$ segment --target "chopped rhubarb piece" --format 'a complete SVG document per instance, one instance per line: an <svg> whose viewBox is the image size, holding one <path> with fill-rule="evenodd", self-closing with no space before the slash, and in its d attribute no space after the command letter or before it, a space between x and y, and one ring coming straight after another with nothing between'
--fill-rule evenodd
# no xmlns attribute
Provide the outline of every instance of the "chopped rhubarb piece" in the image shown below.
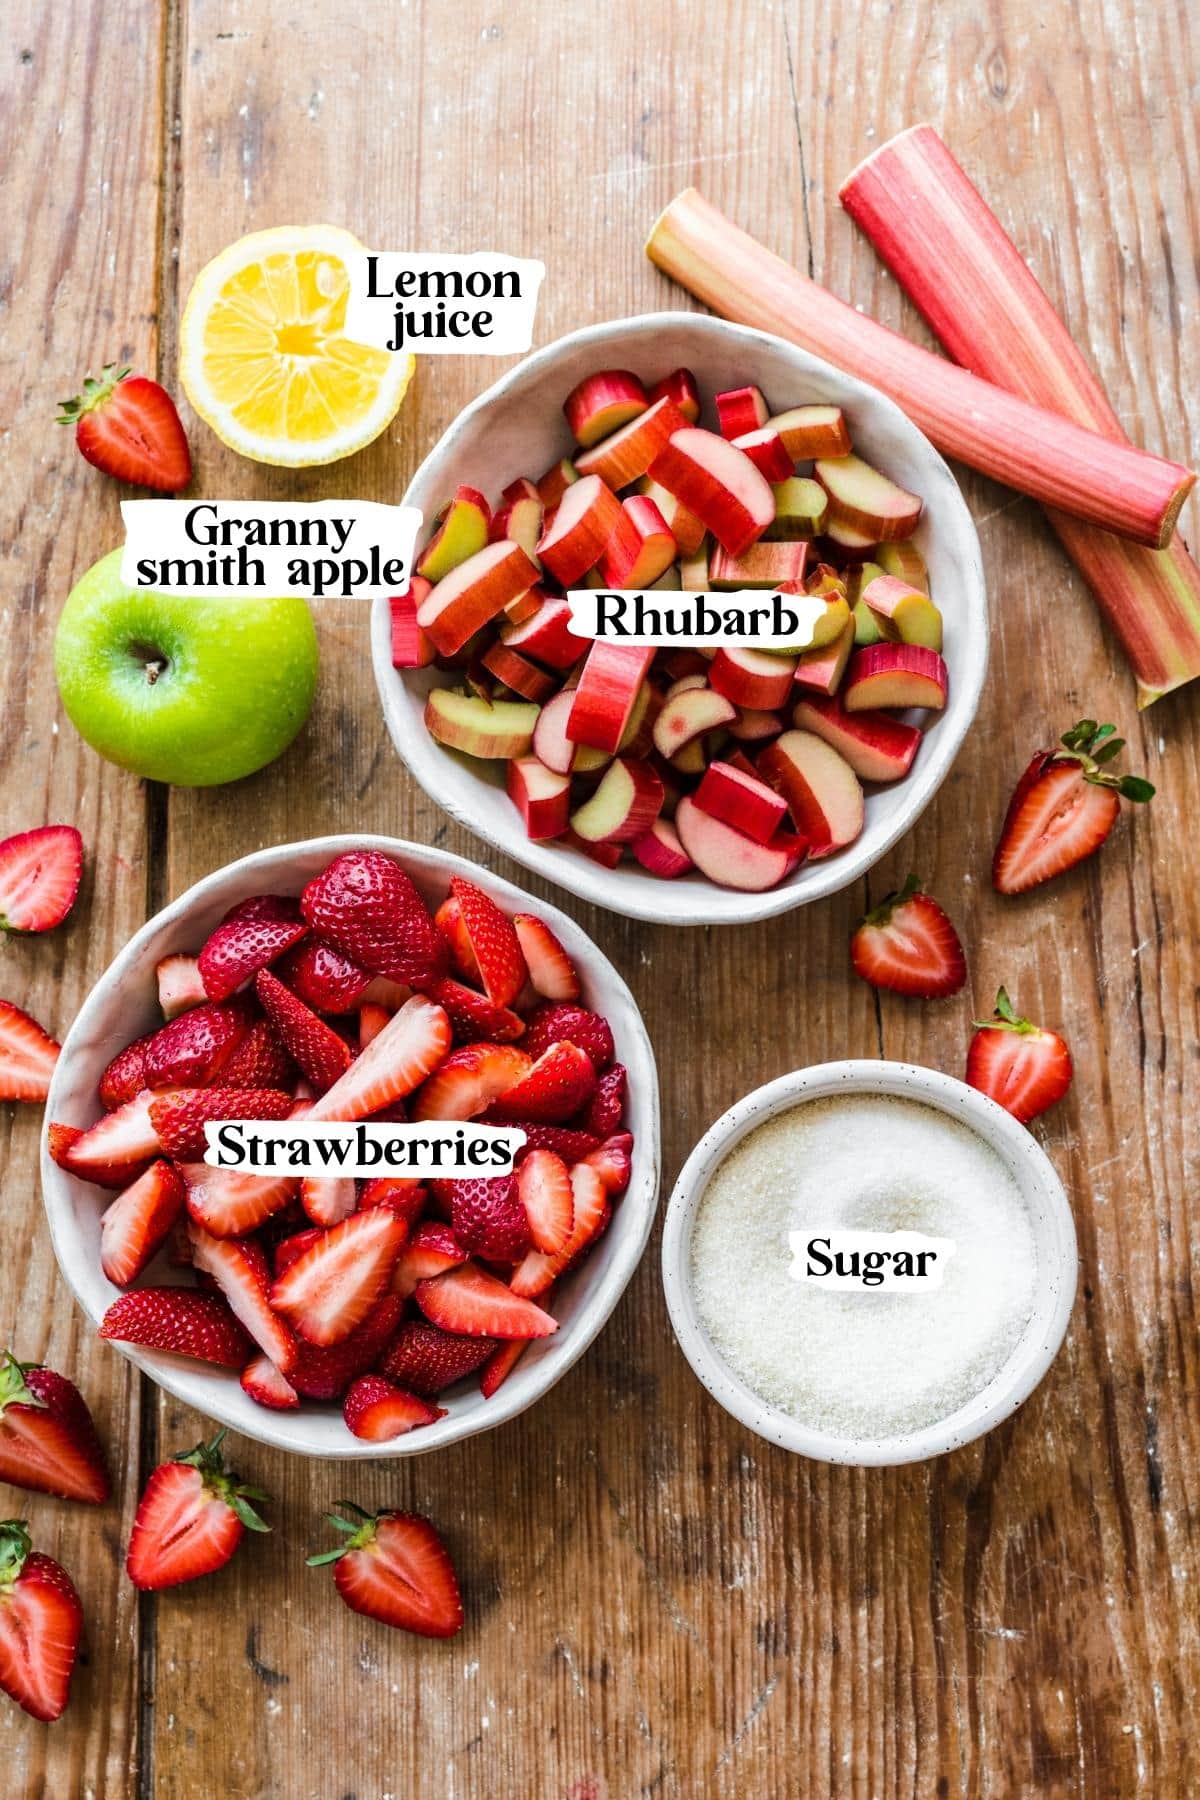
<svg viewBox="0 0 1200 1800"><path fill-rule="evenodd" d="M507 792L521 813L527 836L534 841L553 839L563 835L569 824L571 786L569 774L549 769L535 755L510 760L507 771Z"/></svg>
<svg viewBox="0 0 1200 1800"><path fill-rule="evenodd" d="M596 565L615 534L631 535L628 522L616 495L596 474L580 479L568 489L537 545L537 557L563 587L571 587Z"/></svg>
<svg viewBox="0 0 1200 1800"><path fill-rule="evenodd" d="M700 418L701 406L698 386L694 373L685 367L679 367L647 390L651 402L663 398L670 399L689 423L696 424Z"/></svg>
<svg viewBox="0 0 1200 1800"><path fill-rule="evenodd" d="M664 879L675 879L685 874L694 866L691 859L684 850L677 831L671 822L660 817L639 837L634 840L630 846L633 856L649 873Z"/></svg>
<svg viewBox="0 0 1200 1800"><path fill-rule="evenodd" d="M590 843L619 844L630 842L641 835L659 814L664 798L664 785L651 765L643 760L617 758L606 771L595 793L571 815L570 826L575 836Z"/></svg>
<svg viewBox="0 0 1200 1800"><path fill-rule="evenodd" d="M543 599L535 614L521 622L500 625L501 640L510 648L560 671L570 669L587 651L590 641L572 632L570 610L566 600L548 597Z"/></svg>
<svg viewBox="0 0 1200 1800"><path fill-rule="evenodd" d="M797 702L793 716L795 725L822 738L842 755L861 780L881 782L893 781L907 775L923 737L919 729L880 711L847 712L837 698L805 696Z"/></svg>
<svg viewBox="0 0 1200 1800"><path fill-rule="evenodd" d="M769 425L740 435L733 439L735 446L743 451L772 485L787 481L794 474L794 459L789 455L777 430Z"/></svg>
<svg viewBox="0 0 1200 1800"><path fill-rule="evenodd" d="M760 429L767 424L769 409L760 390L754 386L745 386L740 388L716 393L715 403L721 435L730 440Z"/></svg>
<svg viewBox="0 0 1200 1800"><path fill-rule="evenodd" d="M771 711L783 706L789 701L796 662L795 658L743 647L721 647L710 665L708 680L712 689L736 706L758 711Z"/></svg>
<svg viewBox="0 0 1200 1800"><path fill-rule="evenodd" d="M654 656L654 649L596 640L591 645L574 698L566 733L573 742L607 752L617 751L640 688Z"/></svg>
<svg viewBox="0 0 1200 1800"><path fill-rule="evenodd" d="M505 686L525 700L539 704L549 697L556 685L552 676L501 640L496 640L484 654L482 660L483 666Z"/></svg>
<svg viewBox="0 0 1200 1800"><path fill-rule="evenodd" d="M442 654L449 655L459 651L478 630L496 616L506 604L536 584L539 570L519 544L509 539L488 545L451 570L433 589L419 606L416 620Z"/></svg>
<svg viewBox="0 0 1200 1800"><path fill-rule="evenodd" d="M437 651L432 641L417 623L417 608L432 588L432 583L420 577L414 577L406 594L389 597L392 634L392 664L398 669L427 667L436 657Z"/></svg>
<svg viewBox="0 0 1200 1800"><path fill-rule="evenodd" d="M808 404L793 408L770 419L768 423L780 436L787 452L794 463L822 457L841 457L851 451L851 439L842 410L834 405Z"/></svg>
<svg viewBox="0 0 1200 1800"><path fill-rule="evenodd" d="M648 398L641 382L633 372L618 369L598 372L582 379L563 402L563 412L577 443L586 448L613 432L647 408Z"/></svg>
<svg viewBox="0 0 1200 1800"><path fill-rule="evenodd" d="M474 488L459 485L451 499L435 517L436 529L417 561L417 574L434 584L484 547L489 539L490 510L484 496Z"/></svg>
<svg viewBox="0 0 1200 1800"><path fill-rule="evenodd" d="M918 707L934 710L945 708L948 678L945 662L937 652L917 645L882 642L855 650L848 667L842 689L843 704L848 712L879 709Z"/></svg>
<svg viewBox="0 0 1200 1800"><path fill-rule="evenodd" d="M744 774L726 762L715 761L708 766L695 796L696 805L711 816L735 828L762 845L768 844L782 824L787 807L782 797L755 776Z"/></svg>
<svg viewBox="0 0 1200 1800"><path fill-rule="evenodd" d="M726 551L739 556L762 535L774 518L774 498L769 484L747 456L723 438L696 427L688 427L674 432L651 466L648 474L699 518Z"/></svg>
<svg viewBox="0 0 1200 1800"><path fill-rule="evenodd" d="M537 493L543 504L547 516L557 506L567 488L580 478L578 472L571 459L563 458L549 468L536 484Z"/></svg>
<svg viewBox="0 0 1200 1800"><path fill-rule="evenodd" d="M645 475L659 451L674 431L686 425L687 421L671 401L665 398L656 401L619 430L576 457L575 466L579 477L596 474L614 491L628 486Z"/></svg>
<svg viewBox="0 0 1200 1800"><path fill-rule="evenodd" d="M744 588L775 589L795 584L794 591L799 591L804 579L809 553L808 542L800 540L775 541L763 539L738 556L733 556L719 547L713 550L709 564L709 583L717 591L739 590Z"/></svg>
<svg viewBox="0 0 1200 1800"><path fill-rule="evenodd" d="M622 501L623 512L634 530L614 535L603 553L600 564L600 579L607 588L642 590L659 579L672 564L676 553L676 542L661 513L652 499L639 494Z"/></svg>
<svg viewBox="0 0 1200 1800"><path fill-rule="evenodd" d="M480 759L505 760L527 754L531 746L539 711L537 706L529 702L501 701L495 702L449 689L434 688L428 693L424 713L426 727L439 742Z"/></svg>
<svg viewBox="0 0 1200 1800"><path fill-rule="evenodd" d="M794 679L799 687L828 695L836 693L841 683L856 640L856 627L853 619L848 619L840 635L829 644L802 653L796 660Z"/></svg>
<svg viewBox="0 0 1200 1800"><path fill-rule="evenodd" d="M758 771L785 799L798 833L807 840L811 857L822 858L854 841L862 831L864 820L864 799L857 775L838 751L813 733L791 729L762 751L758 759Z"/></svg>

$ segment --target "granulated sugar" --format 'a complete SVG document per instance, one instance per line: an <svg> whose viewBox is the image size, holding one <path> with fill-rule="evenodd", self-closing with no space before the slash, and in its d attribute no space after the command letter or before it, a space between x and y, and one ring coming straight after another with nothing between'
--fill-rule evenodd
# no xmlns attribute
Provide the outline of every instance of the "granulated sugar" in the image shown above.
<svg viewBox="0 0 1200 1800"><path fill-rule="evenodd" d="M973 1131L938 1111L904 1098L851 1095L803 1103L755 1128L716 1169L700 1202L692 1248L694 1286L701 1323L730 1368L762 1398L814 1429L837 1436L878 1438L920 1429L946 1417L981 1391L1015 1348L1032 1310L1037 1255L1031 1223L1019 1186L999 1156ZM914 1282L914 1292L834 1291L792 1278L789 1233L822 1234L837 1230L915 1231L956 1241L937 1288Z"/></svg>

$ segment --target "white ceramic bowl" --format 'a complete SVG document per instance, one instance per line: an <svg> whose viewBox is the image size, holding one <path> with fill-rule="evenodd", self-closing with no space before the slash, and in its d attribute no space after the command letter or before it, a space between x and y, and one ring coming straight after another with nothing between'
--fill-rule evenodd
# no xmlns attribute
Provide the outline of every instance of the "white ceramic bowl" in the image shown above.
<svg viewBox="0 0 1200 1800"><path fill-rule="evenodd" d="M885 1061L849 1060L819 1065L788 1074L753 1091L718 1119L696 1146L680 1174L667 1210L662 1253L663 1278L670 1316L679 1344L698 1378L718 1402L755 1433L777 1445L818 1461L859 1466L890 1465L923 1460L959 1447L989 1431L1024 1402L1045 1374L1065 1335L1076 1287L1077 1247L1070 1205L1056 1172L1032 1135L998 1104L958 1080L925 1067ZM758 1396L734 1373L709 1340L697 1312L691 1275L692 1238L699 1205L715 1169L747 1133L769 1118L803 1101L851 1093L898 1096L925 1104L968 1126L999 1155L1018 1183L1031 1218L1038 1265L1033 1308L1023 1334L1004 1365L978 1394L948 1417L920 1431L873 1439L842 1437L812 1430Z"/></svg>
<svg viewBox="0 0 1200 1800"><path fill-rule="evenodd" d="M631 1182L595 1252L555 1290L557 1334L529 1348L503 1386L486 1401L470 1378L443 1396L447 1417L390 1443L364 1442L347 1431L338 1404L304 1401L297 1412L274 1412L258 1406L241 1389L237 1373L118 1343L117 1348L171 1394L232 1429L261 1442L311 1456L366 1459L426 1453L508 1420L538 1400L577 1360L606 1322L642 1256L654 1218L659 1176L660 1130L657 1073L651 1043L630 990L607 958L573 920L486 870L448 853L384 836L329 836L257 852L214 872L167 906L137 933L93 988L65 1040L49 1093L45 1118L85 1127L98 1116L97 1079L118 1048L162 1022L156 995L155 963L172 952L194 953L230 905L257 892L297 893L337 855L351 848L376 848L400 861L429 901L440 902L454 873L474 881L506 911L530 910L545 918L579 970L585 999L612 1025L619 1056L629 1071L628 1123L635 1136ZM82 1308L96 1325L120 1291L105 1278L99 1262L99 1220L109 1197L104 1190L69 1176L50 1158L43 1135L41 1166L44 1201L59 1265ZM180 1283L187 1273L167 1265L159 1255L142 1283Z"/></svg>
<svg viewBox="0 0 1200 1800"><path fill-rule="evenodd" d="M803 866L772 891L752 894L720 888L695 872L673 882L656 878L628 859L611 872L563 844L531 842L504 788L504 764L491 766L444 749L425 730L423 709L428 689L449 679L437 670L398 672L392 667L389 607L377 601L372 616L372 655L386 722L397 751L432 798L485 841L585 899L631 917L672 924L740 922L774 916L842 889L866 872L915 824L949 770L976 712L986 670L988 641L986 596L979 543L967 505L945 461L893 402L884 395L784 341L701 314L664 313L593 326L557 340L505 375L460 414L419 468L404 498L428 519L458 484L475 485L495 501L502 486L523 473L536 476L573 448L560 405L577 380L600 367L620 365L653 380L682 364L695 370L707 406L722 388L754 382L779 410L806 401L836 403L847 412L855 448L927 503L915 537L930 569L932 590L944 612L950 699L944 713L918 715L928 727L912 773L900 783L868 792L865 831L846 852Z"/></svg>

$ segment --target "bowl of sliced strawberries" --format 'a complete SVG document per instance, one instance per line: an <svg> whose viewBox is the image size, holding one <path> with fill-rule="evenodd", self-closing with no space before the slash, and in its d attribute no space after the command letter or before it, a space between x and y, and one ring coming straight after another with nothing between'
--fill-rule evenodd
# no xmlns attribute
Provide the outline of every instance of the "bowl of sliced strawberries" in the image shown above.
<svg viewBox="0 0 1200 1800"><path fill-rule="evenodd" d="M616 970L576 923L496 876L441 851L380 837L331 837L257 852L205 878L143 926L93 989L62 1047L47 1102L41 1173L50 1230L63 1273L97 1329L170 1393L245 1435L307 1455L354 1458L422 1453L505 1421L535 1401L575 1362L606 1321L644 1252L658 1187L659 1117L655 1060L637 1005ZM503 1177L278 1176L205 1163L209 1124L306 1118L331 1124L475 1120L525 1129L513 1170Z"/></svg>
<svg viewBox="0 0 1200 1800"><path fill-rule="evenodd" d="M399 754L438 803L494 846L582 897L633 917L678 924L732 922L768 917L839 890L867 871L914 823L947 773L976 712L988 661L986 599L978 537L953 474L921 433L886 396L783 341L703 315L667 313L585 328L532 355L464 410L420 467L405 497L426 519L409 593L374 605L372 655L386 720ZM585 587L651 593L670 637L696 592L732 609L749 592L804 596L802 640L782 651L733 642L715 649L679 641L656 648L574 633L568 594Z"/></svg>

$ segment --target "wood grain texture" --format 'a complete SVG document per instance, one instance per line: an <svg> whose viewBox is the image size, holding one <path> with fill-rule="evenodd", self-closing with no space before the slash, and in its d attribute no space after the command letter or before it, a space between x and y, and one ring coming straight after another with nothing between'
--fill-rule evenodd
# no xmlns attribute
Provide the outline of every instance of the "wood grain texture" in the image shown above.
<svg viewBox="0 0 1200 1800"><path fill-rule="evenodd" d="M272 1537L248 1544L223 1576L145 1605L141 1684L129 1591L116 1577L117 1507L102 1524L33 1502L84 1583L98 1648L69 1719L52 1732L5 1710L24 1793L609 1800L824 1796L1184 1795L1200 1787L1189 1705L1200 1674L1195 1607L1200 1460L1190 1198L1197 1165L1195 827L1200 798L1195 696L1184 690L1138 721L1129 680L1036 507L968 476L993 592L993 672L976 732L915 834L857 890L771 925L735 931L653 929L565 900L630 979L656 1044L664 1095L664 1193L702 1128L757 1081L829 1056L886 1054L960 1071L970 1022L1004 980L1024 1009L1064 1028L1077 1057L1076 1089L1038 1132L1073 1193L1082 1256L1080 1297L1063 1355L1021 1414L981 1444L919 1469L834 1471L773 1451L714 1408L670 1337L653 1247L599 1343L531 1415L444 1455L347 1473L238 1444L241 1470L277 1495ZM18 222L3 351L11 454L1 469L11 622L3 746L6 829L27 823L27 806L80 818L97 857L92 888L62 939L3 947L3 989L60 1029L145 903L260 845L335 830L390 831L494 861L417 789L392 754L373 693L363 611L330 603L318 609L324 672L314 723L278 766L232 789L154 802L64 734L51 742L50 624L68 582L116 538L115 497L57 442L31 457L48 390L116 344L153 358L156 310L169 372L180 300L201 263L244 229L323 217L395 247L502 249L548 262L536 340L603 318L689 303L645 262L640 243L658 208L690 181L762 239L886 322L926 335L835 203L839 178L870 145L919 117L935 122L1022 247L1094 361L1134 439L1181 457L1198 451L1196 15L1181 3L1087 0L1061 17L1021 0L845 11L818 0L792 5L512 6L205 0L165 7L77 3L27 18L40 79L20 59L4 71L21 106L0 191ZM1091 864L1040 895L1002 904L986 877L1002 801L1031 744L1087 711L1115 718L1161 796ZM348 1487L362 1503L416 1506L440 1523L463 1574L469 1624L452 1645L423 1645L353 1617L302 1556L326 1542L319 1513ZM502 364L441 358L424 368L393 430L343 468L287 477L239 461L195 428L198 492L397 499L425 447ZM971 993L936 1009L876 1000L849 975L843 944L857 912L913 867L946 899L972 953ZM60 1297L34 1195L36 1119L6 1120L5 1202L28 1258L0 1267L3 1319L37 1320L38 1344L77 1364L117 1447L136 1443L134 1384ZM196 1441L204 1421L155 1394L141 1458Z"/></svg>

